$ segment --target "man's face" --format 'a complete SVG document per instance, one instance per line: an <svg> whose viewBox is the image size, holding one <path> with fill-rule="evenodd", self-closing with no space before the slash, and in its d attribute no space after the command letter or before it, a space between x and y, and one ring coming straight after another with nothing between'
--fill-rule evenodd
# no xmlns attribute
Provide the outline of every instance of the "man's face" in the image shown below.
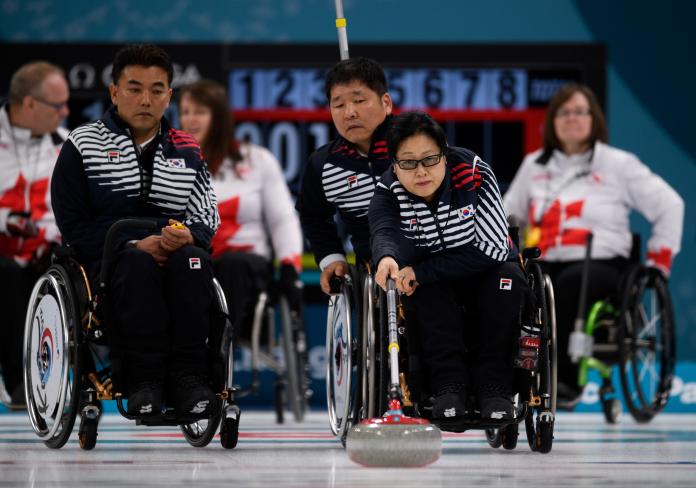
<svg viewBox="0 0 696 488"><path fill-rule="evenodd" d="M58 73L52 73L47 76L36 93L25 98L25 103L28 108L31 115L31 130L33 135L37 136L53 132L60 126L62 122L69 114L68 104L69 94L69 90L68 85L64 77Z"/></svg>
<svg viewBox="0 0 696 488"><path fill-rule="evenodd" d="M118 114L132 129L136 137L140 135L150 135L159 126L160 120L168 106L172 95L172 90L169 85L167 74L165 70L156 66L147 67L138 65L125 66L117 82L109 87L112 103L117 106Z"/></svg>
<svg viewBox="0 0 696 488"><path fill-rule="evenodd" d="M349 141L357 145L359 149L365 153L369 150L372 136L374 131L392 111L392 101L388 92L381 96L359 81L355 80L347 84L334 85L330 91L330 108L333 121L339 134Z"/></svg>

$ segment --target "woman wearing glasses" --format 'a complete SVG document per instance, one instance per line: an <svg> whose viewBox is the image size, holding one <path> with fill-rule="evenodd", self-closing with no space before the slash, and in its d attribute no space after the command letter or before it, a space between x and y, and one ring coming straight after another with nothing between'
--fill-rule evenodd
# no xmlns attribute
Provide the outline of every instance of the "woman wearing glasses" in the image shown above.
<svg viewBox="0 0 696 488"><path fill-rule="evenodd" d="M444 131L430 116L419 112L403 113L394 119L387 134L387 146L395 161L378 184L369 209L369 217L373 260L377 264L376 281L384 289L387 277L395 279L398 290L408 295L403 301L417 324L417 338L429 376L429 386L434 395L433 418L455 417L465 413L466 391L476 393L483 418L512 418L514 413L510 399L513 373L511 360L521 301L527 287L525 277L515 262L516 254L508 237L507 223L495 177L489 166L468 149L447 146ZM477 317L468 324L462 314L462 305L472 312L467 318Z"/></svg>
<svg viewBox="0 0 696 488"><path fill-rule="evenodd" d="M634 155L606 144L607 136L606 122L594 93L584 85L570 84L560 88L551 99L544 124L544 147L526 157L504 198L505 208L521 227L526 227L526 247L538 246L541 250L544 269L550 276L555 288L558 329L558 408L572 408L579 399L581 391L577 385L577 367L566 354L569 336L577 313L583 261L586 252L587 234L593 233L592 254L588 292L588 305L615 293L623 272L627 266L632 244L629 216L632 209L638 210L652 225L652 234L648 242L647 263L668 276L672 261L680 249L684 209L683 200L666 182L652 172Z"/></svg>

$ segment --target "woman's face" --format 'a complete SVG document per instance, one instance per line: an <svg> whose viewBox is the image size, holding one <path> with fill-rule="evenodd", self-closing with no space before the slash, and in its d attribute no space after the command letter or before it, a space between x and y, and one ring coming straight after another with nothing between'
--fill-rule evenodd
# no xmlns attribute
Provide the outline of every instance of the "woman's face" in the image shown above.
<svg viewBox="0 0 696 488"><path fill-rule="evenodd" d="M184 94L181 99L180 104L180 120L181 128L196 138L199 144L203 144L210 128L212 117L212 113L210 108L204 105L198 103L188 94Z"/></svg>
<svg viewBox="0 0 696 488"><path fill-rule="evenodd" d="M592 129L592 116L589 103L585 95L579 92L575 92L565 103L560 106L555 115L554 120L554 129L559 140L566 151L583 150L590 136Z"/></svg>
<svg viewBox="0 0 696 488"><path fill-rule="evenodd" d="M416 134L403 140L397 151L395 158L398 162L394 164L394 170L399 181L409 192L423 198L427 201L431 201L444 179L446 171L445 162L441 149L431 137L423 134ZM427 167L421 162L413 169L404 169L399 166L398 161L419 161L430 156L438 156L437 162L433 165Z"/></svg>

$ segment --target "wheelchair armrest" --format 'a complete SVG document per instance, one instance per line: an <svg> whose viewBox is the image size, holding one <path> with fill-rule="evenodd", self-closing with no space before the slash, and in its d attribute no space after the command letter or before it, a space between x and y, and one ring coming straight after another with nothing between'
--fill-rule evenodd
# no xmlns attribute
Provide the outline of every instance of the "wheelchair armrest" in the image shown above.
<svg viewBox="0 0 696 488"><path fill-rule="evenodd" d="M522 250L522 256L524 260L532 259L536 259L540 257L541 256L541 252L540 248L536 247L530 247Z"/></svg>

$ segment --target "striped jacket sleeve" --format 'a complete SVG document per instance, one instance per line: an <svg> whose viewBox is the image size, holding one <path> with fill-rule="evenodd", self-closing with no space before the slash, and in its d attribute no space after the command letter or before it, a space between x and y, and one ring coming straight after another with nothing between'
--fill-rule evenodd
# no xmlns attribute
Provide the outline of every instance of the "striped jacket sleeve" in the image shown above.
<svg viewBox="0 0 696 488"><path fill-rule="evenodd" d="M212 238L220 223L220 220L217 208L217 199L211 185L211 178L206 164L203 162L196 176L186 209L186 215L184 223L190 230L196 242L196 244L205 249L209 249Z"/></svg>
<svg viewBox="0 0 696 488"><path fill-rule="evenodd" d="M476 158L474 164L478 164L481 177L481 185L478 189L478 203L475 216L476 247L487 256L496 261L501 262L506 260L509 252L508 231L507 221L501 197L496 179L491 169L487 164Z"/></svg>
<svg viewBox="0 0 696 488"><path fill-rule="evenodd" d="M317 263L322 269L328 264L336 260L340 256L343 260L345 251L338 233L337 223L334 219L336 212L336 207L327 200L324 190L320 170L323 161L329 149L321 148L309 157L309 160L304 171L301 187L296 203L296 209L299 213L302 230L309 243Z"/></svg>
<svg viewBox="0 0 696 488"><path fill-rule="evenodd" d="M376 267L381 259L388 256L393 258L402 265L398 242L399 242L401 231L399 227L399 208L396 199L391 191L380 181L377 185L369 207L368 216L370 231L370 241L373 263Z"/></svg>

